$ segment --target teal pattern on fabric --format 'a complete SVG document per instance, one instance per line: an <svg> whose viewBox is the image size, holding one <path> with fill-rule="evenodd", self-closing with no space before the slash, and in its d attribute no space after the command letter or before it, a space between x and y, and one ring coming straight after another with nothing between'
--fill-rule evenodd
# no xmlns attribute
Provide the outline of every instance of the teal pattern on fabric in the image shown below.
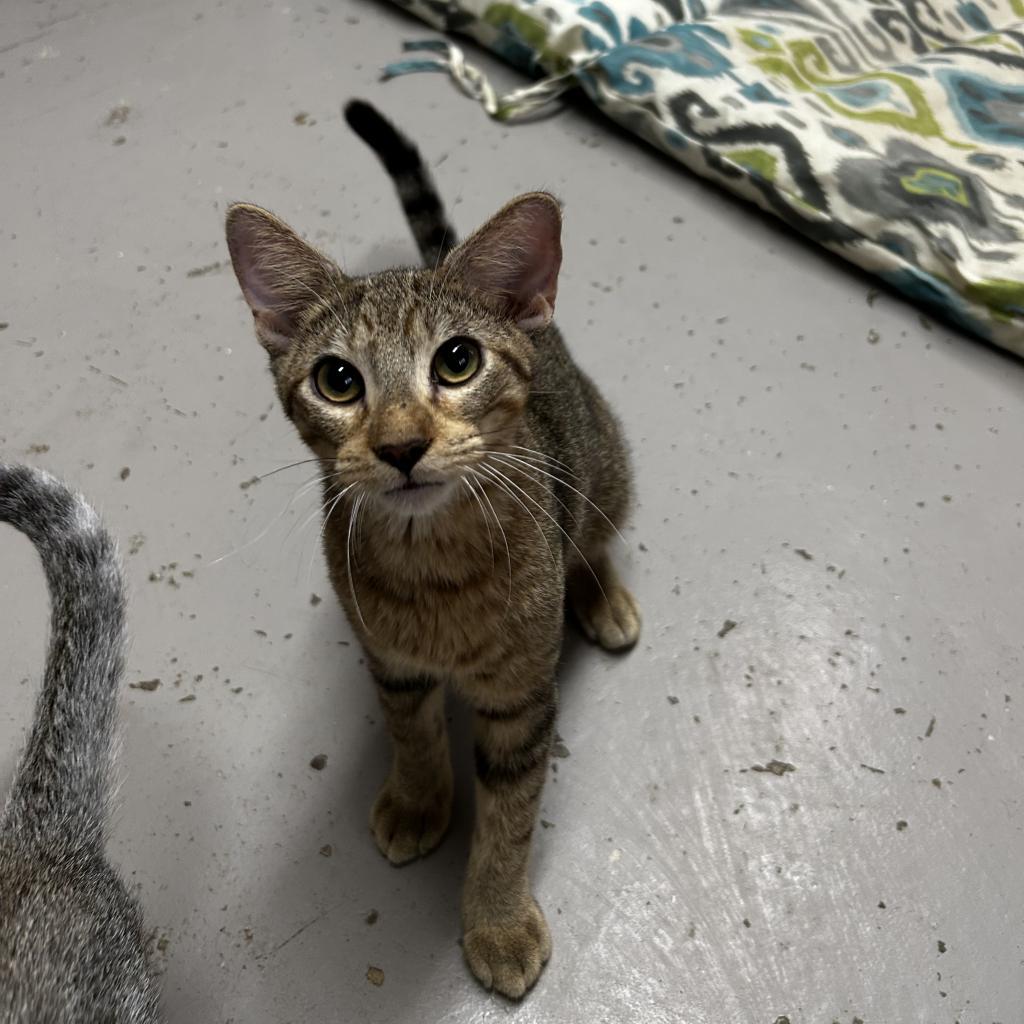
<svg viewBox="0 0 1024 1024"><path fill-rule="evenodd" d="M952 107L964 129L977 138L997 144L1024 147L1024 84L1015 87L1002 85L980 75L955 72L937 72L938 77L946 87ZM1019 80L1024 83L1024 65L1021 65Z"/></svg>
<svg viewBox="0 0 1024 1024"><path fill-rule="evenodd" d="M653 77L638 69L667 70L679 75L695 78L712 77L730 73L733 66L718 47L728 48L728 39L715 30L699 24L680 24L658 33L662 44L655 48L642 44L623 44L607 52L600 60L601 68L619 94L625 96L646 94L652 91L654 84Z"/></svg>

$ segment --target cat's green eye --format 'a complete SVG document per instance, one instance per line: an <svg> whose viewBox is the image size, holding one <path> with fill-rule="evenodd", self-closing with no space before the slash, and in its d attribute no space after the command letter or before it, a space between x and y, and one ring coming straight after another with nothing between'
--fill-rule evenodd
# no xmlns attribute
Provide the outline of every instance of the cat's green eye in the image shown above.
<svg viewBox="0 0 1024 1024"><path fill-rule="evenodd" d="M360 374L353 366L335 357L330 357L321 361L313 371L312 379L316 390L326 401L337 404L346 404L354 402L364 394L365 389L363 380Z"/></svg>
<svg viewBox="0 0 1024 1024"><path fill-rule="evenodd" d="M465 383L475 375L481 364L481 355L479 347L473 339L461 336L450 339L440 346L433 358L433 371L438 383L451 386Z"/></svg>

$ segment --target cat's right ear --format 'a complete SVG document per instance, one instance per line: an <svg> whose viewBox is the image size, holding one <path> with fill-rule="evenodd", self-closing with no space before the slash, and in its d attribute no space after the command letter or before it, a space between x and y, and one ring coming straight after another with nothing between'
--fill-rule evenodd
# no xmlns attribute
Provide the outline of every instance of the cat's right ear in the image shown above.
<svg viewBox="0 0 1024 1024"><path fill-rule="evenodd" d="M546 327L552 320L562 255L560 238L561 226L561 208L555 197L547 193L536 192L520 196L509 203L451 253L445 265L447 273L457 274L465 283L495 304L526 330Z"/></svg>
<svg viewBox="0 0 1024 1024"><path fill-rule="evenodd" d="M229 208L226 220L226 238L234 270L244 297L253 314L257 337L272 356L285 352L301 331L311 307L324 301L343 277L339 267L304 241L282 221L261 207L238 203Z"/></svg>

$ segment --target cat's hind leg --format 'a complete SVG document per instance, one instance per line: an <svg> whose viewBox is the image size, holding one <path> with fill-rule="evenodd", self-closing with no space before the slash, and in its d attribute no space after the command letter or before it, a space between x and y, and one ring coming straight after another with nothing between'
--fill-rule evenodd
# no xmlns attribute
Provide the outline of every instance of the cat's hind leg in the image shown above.
<svg viewBox="0 0 1024 1024"><path fill-rule="evenodd" d="M627 650L636 644L640 632L641 618L638 606L633 596L621 581L604 546L589 554L585 563L579 556L569 570L567 577L567 597L573 614L587 638L606 650L614 652Z"/></svg>

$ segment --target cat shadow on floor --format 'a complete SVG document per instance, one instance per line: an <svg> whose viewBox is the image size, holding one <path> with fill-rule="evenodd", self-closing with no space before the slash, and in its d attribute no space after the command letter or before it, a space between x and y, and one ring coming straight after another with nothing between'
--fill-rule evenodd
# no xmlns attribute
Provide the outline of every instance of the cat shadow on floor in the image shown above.
<svg viewBox="0 0 1024 1024"><path fill-rule="evenodd" d="M387 1010L397 1020L414 1013L426 990L462 972L459 905L473 822L474 784L471 717L458 699L448 696L447 715L455 776L455 796L451 828L440 846L428 856L396 868L378 851L369 827L369 811L390 764L390 743L371 678L336 600L325 595L323 613L309 641L321 648L322 682L289 718L280 745L290 751L289 762L302 763L306 776L301 812L288 817L288 833L303 838L268 887L268 901L261 913L274 927L255 954L269 990L298 1007L306 1002L311 985L323 1000L322 1012L344 999L349 1007L381 1007L377 970L382 971ZM603 657L567 622L560 677L572 678L573 705L586 682L588 660ZM334 744L315 752L304 737L319 734L324 719L339 723ZM531 872L538 882L547 872L545 829L538 829ZM316 753L326 753L327 764L318 772L307 764ZM468 990L476 987L467 969L463 981ZM289 971L284 962L293 956L300 965ZM301 988L291 977L306 978Z"/></svg>
<svg viewBox="0 0 1024 1024"><path fill-rule="evenodd" d="M280 720L280 735L266 740L286 752L287 775L302 777L300 797L269 809L275 816L287 815L288 840L269 881L255 955L267 993L283 1010L289 1007L315 1019L334 1019L343 1005L346 1019L362 1019L386 1005L389 1019L413 1019L435 975L446 974L460 962L458 903L470 823L464 808L471 794L458 790L452 834L434 855L400 868L392 867L377 849L369 828L369 810L389 767L390 747L372 680L334 594L325 594L316 624L305 639L316 648L316 686L305 689L292 714ZM319 771L310 762L322 753L327 761Z"/></svg>

